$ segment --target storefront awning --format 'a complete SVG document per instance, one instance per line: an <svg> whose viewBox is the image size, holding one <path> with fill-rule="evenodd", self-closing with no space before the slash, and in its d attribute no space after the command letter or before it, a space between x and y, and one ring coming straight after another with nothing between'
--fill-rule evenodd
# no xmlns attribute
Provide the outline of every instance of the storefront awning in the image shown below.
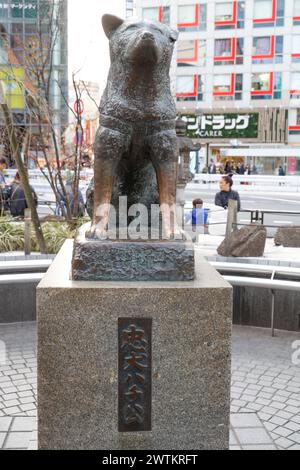
<svg viewBox="0 0 300 470"><path fill-rule="evenodd" d="M221 149L221 156L224 157L283 157L281 158L288 157L296 157L300 158L300 148L295 148L290 147L286 148L225 148Z"/></svg>

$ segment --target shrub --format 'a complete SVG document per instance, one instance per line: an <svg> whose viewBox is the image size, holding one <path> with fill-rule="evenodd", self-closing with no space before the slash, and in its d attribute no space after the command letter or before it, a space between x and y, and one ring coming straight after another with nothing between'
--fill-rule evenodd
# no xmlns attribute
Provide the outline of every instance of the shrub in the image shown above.
<svg viewBox="0 0 300 470"><path fill-rule="evenodd" d="M61 222L48 222L42 225L43 231L46 244L49 254L54 254L58 253L66 239L74 238L76 232L76 228L71 228L67 223ZM37 245L34 249L38 250Z"/></svg>
<svg viewBox="0 0 300 470"><path fill-rule="evenodd" d="M0 220L0 252L19 251L24 250L24 224L16 222L12 224L8 222L4 219Z"/></svg>
<svg viewBox="0 0 300 470"><path fill-rule="evenodd" d="M77 228L83 224L85 220L80 219L72 224L72 226L65 222L47 222L42 225L43 232L49 254L57 254L66 239L74 238ZM10 222L5 218L0 218L0 252L20 251L24 251L24 222ZM39 248L35 236L33 228L31 234L32 245L31 248L33 252L38 252Z"/></svg>

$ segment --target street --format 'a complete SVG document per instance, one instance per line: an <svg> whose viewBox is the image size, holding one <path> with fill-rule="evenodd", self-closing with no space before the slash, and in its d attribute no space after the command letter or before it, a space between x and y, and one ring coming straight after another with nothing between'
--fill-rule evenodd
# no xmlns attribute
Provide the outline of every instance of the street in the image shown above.
<svg viewBox="0 0 300 470"><path fill-rule="evenodd" d="M242 209L259 209L285 211L291 211L300 212L300 193L269 193L271 192L265 193L260 191L257 195L252 192L250 193L239 191L240 197L241 197ZM199 185L191 183L187 187L185 194L186 201L191 203L192 199L199 198L203 199L205 208L205 204L214 204L215 195L218 189L208 189L206 185L200 183ZM300 225L300 215L284 214L265 214L265 225L272 225L276 226L287 225ZM250 214L241 212L237 220L242 224L250 222ZM276 229L268 229L268 236L274 236Z"/></svg>
<svg viewBox="0 0 300 470"><path fill-rule="evenodd" d="M240 186L232 188L238 190L241 198L242 210L238 217L239 223L246 224L250 222L251 217L250 213L243 212L243 210L260 210L279 211L279 214L266 214L264 220L265 225L275 226L288 225L300 225L300 215L286 214L283 212L300 212L300 193L280 191L280 188L274 186L274 192L265 192L260 189L258 192L244 190ZM191 208L193 199L200 198L204 200L204 205L214 205L215 195L218 191L218 185L197 184L193 182L188 184L185 193L186 209ZM46 186L42 189L36 186L36 181L33 179L30 184L36 189L39 199L39 204L38 211L41 216L52 214L54 206L51 207L43 205L43 201L54 200L50 189ZM88 183L85 181L81 188L84 199ZM276 228L268 228L268 236L273 237L276 231Z"/></svg>

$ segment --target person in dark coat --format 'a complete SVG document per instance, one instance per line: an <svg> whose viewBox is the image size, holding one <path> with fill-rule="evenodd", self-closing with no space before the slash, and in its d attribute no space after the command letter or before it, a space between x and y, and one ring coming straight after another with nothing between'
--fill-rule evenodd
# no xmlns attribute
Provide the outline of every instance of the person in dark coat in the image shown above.
<svg viewBox="0 0 300 470"><path fill-rule="evenodd" d="M5 179L4 172L7 168L7 162L5 158L1 157L0 160L0 216L5 214L4 213L6 209L7 211L7 206L8 190Z"/></svg>
<svg viewBox="0 0 300 470"><path fill-rule="evenodd" d="M228 203L229 199L236 200L238 203L238 211L242 210L241 209L241 203L239 193L236 191L232 190L233 182L232 175L226 175L221 178L220 183L220 192L216 194L215 201L215 205L218 206L225 208L223 209L228 209Z"/></svg>
<svg viewBox="0 0 300 470"><path fill-rule="evenodd" d="M11 186L9 196L9 203L11 215L14 217L24 217L25 211L28 207L25 196L24 190L21 183L20 177L18 171L15 176L14 180ZM34 189L30 186L32 193L36 206L38 205L38 199Z"/></svg>
<svg viewBox="0 0 300 470"><path fill-rule="evenodd" d="M7 163L5 158L3 157L1 157L0 160L0 189L4 189L6 185L5 176L4 177L4 172L7 168Z"/></svg>
<svg viewBox="0 0 300 470"><path fill-rule="evenodd" d="M224 173L227 174L231 174L233 171L233 167L230 161L227 161L224 169Z"/></svg>

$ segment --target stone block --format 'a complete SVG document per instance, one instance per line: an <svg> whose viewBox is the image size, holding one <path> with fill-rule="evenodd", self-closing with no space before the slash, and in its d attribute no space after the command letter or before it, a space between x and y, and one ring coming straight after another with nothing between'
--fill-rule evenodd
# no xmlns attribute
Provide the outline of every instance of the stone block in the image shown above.
<svg viewBox="0 0 300 470"><path fill-rule="evenodd" d="M72 241L67 241L37 290L38 310L38 431L39 449L96 449L111 450L150 449L154 450L171 449L229 449L232 305L232 289L214 269L202 259L196 259L196 276L194 281L178 282L87 282L70 280L72 249ZM152 319L152 396L151 431L119 433L118 420L118 323L120 318Z"/></svg>
<svg viewBox="0 0 300 470"><path fill-rule="evenodd" d="M254 225L250 225L240 228L242 229L234 231L230 234L229 243L229 256L236 257L262 257L264 253L267 235L266 227ZM226 245L224 240L218 248L217 251L220 256L226 256Z"/></svg>
<svg viewBox="0 0 300 470"><path fill-rule="evenodd" d="M296 248L300 247L300 228L299 226L295 226L293 227L280 227L277 231L274 239L275 245L279 246L282 245L283 247L287 247Z"/></svg>

